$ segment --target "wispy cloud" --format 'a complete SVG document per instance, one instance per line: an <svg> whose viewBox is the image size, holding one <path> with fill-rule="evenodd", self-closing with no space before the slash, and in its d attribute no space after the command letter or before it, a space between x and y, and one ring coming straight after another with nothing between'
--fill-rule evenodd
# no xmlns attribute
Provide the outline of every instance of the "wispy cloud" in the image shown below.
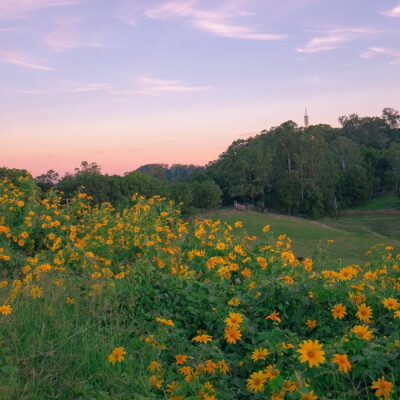
<svg viewBox="0 0 400 400"><path fill-rule="evenodd" d="M373 58L378 55L384 55L391 56L392 60L388 64L395 65L400 64L400 51L395 50L391 48L375 47L370 47L368 50L361 54L361 58L362 57L366 59L370 59Z"/></svg>
<svg viewBox="0 0 400 400"><path fill-rule="evenodd" d="M0 50L0 62L4 62L16 65L26 69L46 71L55 71L55 69L33 59L23 54L14 51Z"/></svg>
<svg viewBox="0 0 400 400"><path fill-rule="evenodd" d="M113 94L130 95L139 95L137 94L157 96L163 93L185 93L198 92L212 89L210 86L205 87L195 86L190 86L186 84L180 80L165 80L157 79L146 76L143 76L139 78L134 80L136 87L132 89L115 89L108 91Z"/></svg>
<svg viewBox="0 0 400 400"><path fill-rule="evenodd" d="M390 17L400 17L400 5L398 5L398 6L392 9L385 11L382 12L382 16L383 15Z"/></svg>
<svg viewBox="0 0 400 400"><path fill-rule="evenodd" d="M202 30L221 37L265 41L280 40L284 39L286 35L260 31L256 26L239 24L236 19L254 15L243 7L249 2L245 0L238 0L227 3L219 8L211 10L202 10L197 7L198 0L185 0L168 2L146 10L145 15L149 18L160 20L165 20L178 17L188 19L191 25L198 29Z"/></svg>
<svg viewBox="0 0 400 400"><path fill-rule="evenodd" d="M112 95L131 96L143 95L158 96L165 93L189 93L205 91L213 88L209 86L206 87L189 85L180 80L167 80L157 79L146 76L141 76L141 77L133 79L130 86L126 84L123 88L107 83L76 83L68 82L60 83L57 89L45 90L28 89L18 90L14 93L27 94L55 94L59 93L70 94L83 94L91 92L101 92Z"/></svg>
<svg viewBox="0 0 400 400"><path fill-rule="evenodd" d="M78 3L78 0L0 0L0 19L5 18L16 16L34 11L45 8L51 7L68 6L73 5Z"/></svg>
<svg viewBox="0 0 400 400"><path fill-rule="evenodd" d="M37 95L46 94L50 93L48 91L40 90L27 90L21 89L23 90L17 90L13 93L25 94L30 95Z"/></svg>
<svg viewBox="0 0 400 400"><path fill-rule="evenodd" d="M371 29L359 28L342 28L340 29L333 29L326 32L319 36L313 38L306 44L302 46L296 48L296 51L302 53L314 53L324 51L332 50L338 48L341 44L359 39L359 38L377 32Z"/></svg>
<svg viewBox="0 0 400 400"><path fill-rule="evenodd" d="M100 44L95 42L88 39L88 35L79 35L80 17L72 16L63 16L55 20L56 29L45 36L45 42L48 46L57 51L62 51L74 49L80 47L101 47Z"/></svg>
<svg viewBox="0 0 400 400"><path fill-rule="evenodd" d="M74 93L94 92L95 91L108 91L113 89L113 85L106 83L94 83L90 84L83 84L79 85L74 88L70 89L66 89L65 92Z"/></svg>

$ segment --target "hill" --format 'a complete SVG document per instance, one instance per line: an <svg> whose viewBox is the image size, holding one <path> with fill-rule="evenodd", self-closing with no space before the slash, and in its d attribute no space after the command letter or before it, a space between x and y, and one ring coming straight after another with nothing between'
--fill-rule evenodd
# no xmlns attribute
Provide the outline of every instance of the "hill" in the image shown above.
<svg viewBox="0 0 400 400"><path fill-rule="evenodd" d="M245 228L250 235L258 235L263 226L269 224L274 235L285 234L293 240L293 250L296 256L311 257L322 257L327 263L340 264L344 265L363 262L367 261L366 251L372 246L381 243L400 247L400 213L390 209L370 210L370 213L359 212L349 213L340 217L336 220L331 218L325 218L317 221L313 220L269 213L265 214L254 212L243 212L237 211L232 208L220 210L214 213L213 217L218 218L231 224L237 221L242 221ZM328 244L327 240L334 240L333 244ZM364 205L364 210L368 210L368 205ZM386 203L381 201L382 205Z"/></svg>

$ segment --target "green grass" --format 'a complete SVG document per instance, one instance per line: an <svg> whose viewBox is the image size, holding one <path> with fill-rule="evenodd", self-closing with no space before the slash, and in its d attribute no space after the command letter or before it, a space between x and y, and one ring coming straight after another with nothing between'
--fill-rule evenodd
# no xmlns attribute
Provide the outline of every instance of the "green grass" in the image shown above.
<svg viewBox="0 0 400 400"><path fill-rule="evenodd" d="M400 250L400 214L387 212L383 214L351 214L341 217L337 220L327 218L317 221L275 214L263 214L255 212L240 212L232 209L218 210L213 216L231 224L240 220L249 234L261 237L262 229L266 224L271 225L271 230L275 237L281 234L285 234L293 240L293 251L296 256L313 257L318 253L320 257L324 257L322 261L325 266L342 264L343 265L366 262L369 258L364 254L371 246L380 243L394 246ZM328 239L332 239L335 243L328 245L328 252L320 249L326 249Z"/></svg>
<svg viewBox="0 0 400 400"><path fill-rule="evenodd" d="M388 195L390 196L384 196L375 198L368 201L364 204L353 209L354 210L360 210L364 211L371 210L375 210L396 209L400 209L400 199L397 197L393 195Z"/></svg>

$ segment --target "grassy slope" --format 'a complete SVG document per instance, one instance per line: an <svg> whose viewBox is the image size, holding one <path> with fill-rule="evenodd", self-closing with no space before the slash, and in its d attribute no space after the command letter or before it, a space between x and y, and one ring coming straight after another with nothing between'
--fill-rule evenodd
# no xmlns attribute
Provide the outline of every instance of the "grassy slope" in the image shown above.
<svg viewBox="0 0 400 400"><path fill-rule="evenodd" d="M354 210L372 210L395 209L400 209L400 199L397 197L393 195L388 195L390 196L384 196L375 198L358 207L354 208Z"/></svg>
<svg viewBox="0 0 400 400"><path fill-rule="evenodd" d="M217 211L213 216L230 223L241 220L249 234L259 236L264 225L269 224L275 237L281 234L285 234L293 240L293 249L296 256L314 256L315 252L321 245L326 248L327 239L333 239L334 243L329 245L329 251L325 259L324 265L336 265L340 263L346 265L352 263L359 263L367 261L365 253L371 246L380 243L390 244L400 250L400 214L393 213L371 214L352 214L341 217L337 220L328 218L316 221L274 214L265 215L254 212L239 212L231 209Z"/></svg>

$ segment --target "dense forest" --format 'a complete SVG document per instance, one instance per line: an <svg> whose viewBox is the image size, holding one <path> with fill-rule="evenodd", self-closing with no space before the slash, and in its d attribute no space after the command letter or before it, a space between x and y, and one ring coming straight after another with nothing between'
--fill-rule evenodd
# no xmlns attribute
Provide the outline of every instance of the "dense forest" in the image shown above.
<svg viewBox="0 0 400 400"><path fill-rule="evenodd" d="M256 206L262 209L315 218L335 214L341 210L361 204L368 199L389 192L396 192L400 197L400 113L394 109L384 108L381 117L360 117L356 114L339 117L340 129L323 124L303 128L290 120L246 140L238 140L232 143L224 153L204 167L185 165L148 164L122 176L102 174L100 165L83 161L80 167L60 178L57 172L51 170L35 179L43 193L54 188L61 191L66 202L83 186L86 192L93 197L95 203L109 202L117 208L125 207L133 193L139 193L147 197L161 195L182 203L182 212L188 214L200 209L213 209L221 204L228 205L236 201ZM18 171L2 168L0 175L18 175Z"/></svg>
<svg viewBox="0 0 400 400"><path fill-rule="evenodd" d="M305 129L290 121L284 123L247 140L237 140L215 161L210 163L207 168L207 174L223 189L223 201L227 204L235 200L255 204L261 207L284 212L310 216L315 218L333 214L338 210L358 205L368 199L382 194L387 191L398 191L400 183L400 112L385 107L381 117L360 117L356 114L339 117L341 128L334 128L328 125L314 125Z"/></svg>

